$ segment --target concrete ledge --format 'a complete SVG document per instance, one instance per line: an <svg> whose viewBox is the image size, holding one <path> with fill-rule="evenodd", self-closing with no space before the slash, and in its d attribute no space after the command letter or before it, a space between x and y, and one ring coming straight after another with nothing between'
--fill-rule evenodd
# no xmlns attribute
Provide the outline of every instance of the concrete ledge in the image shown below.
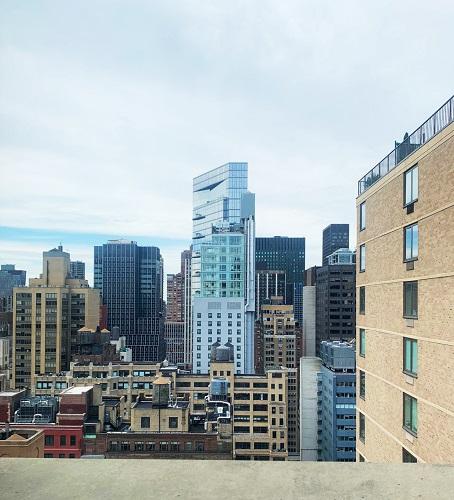
<svg viewBox="0 0 454 500"><path fill-rule="evenodd" d="M202 499L302 499L414 499L452 499L454 488L454 466L438 466L422 464L379 464L284 462L250 462L167 460L116 460L0 459L0 497L10 499L107 499L177 498L181 500Z"/></svg>

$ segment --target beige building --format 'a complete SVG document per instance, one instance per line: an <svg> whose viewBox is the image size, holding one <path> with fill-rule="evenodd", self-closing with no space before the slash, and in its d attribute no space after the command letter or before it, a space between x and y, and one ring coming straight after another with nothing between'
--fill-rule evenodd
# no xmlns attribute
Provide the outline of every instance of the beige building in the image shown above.
<svg viewBox="0 0 454 500"><path fill-rule="evenodd" d="M454 97L410 136L406 135L403 142L360 181L357 202L358 221L357 276L357 460L376 462L417 462L454 464L454 154Z"/></svg>
<svg viewBox="0 0 454 500"><path fill-rule="evenodd" d="M39 278L29 280L29 287L13 288L13 299L12 381L12 388L32 387L32 376L45 373L56 373L68 369L71 357L71 340L82 326L94 329L99 325L100 301L99 290L90 288L86 280L72 279L70 273L70 255L60 247L43 253L43 272Z"/></svg>
<svg viewBox="0 0 454 500"><path fill-rule="evenodd" d="M24 428L19 430L17 429L11 430L8 428L2 428L0 431L0 458L44 458L44 431L42 430Z"/></svg>
<svg viewBox="0 0 454 500"><path fill-rule="evenodd" d="M288 368L278 368L267 371L265 375L236 375L233 361L220 362L212 361L209 375L191 374L164 364L124 363L100 365L71 363L71 371L61 375L41 375L36 377L33 393L37 395L59 395L66 387L86 385L101 385L104 396L123 396L126 403L123 418L130 422L135 432L151 432L142 427L141 422L142 417L149 417L154 431L159 423L162 432L172 431L170 417L178 417L178 427L176 432L185 432L187 422L191 420L193 428L207 421L207 431L213 431L207 415L207 400L211 384L215 381L224 380L227 388L226 400L230 409L230 422L228 426L233 449L233 458L239 460L287 460L288 456ZM169 398L170 402L159 418L153 406L147 399L154 397L154 385L162 379L166 380L169 393L164 399Z"/></svg>
<svg viewBox="0 0 454 500"><path fill-rule="evenodd" d="M256 373L263 373L270 369L286 366L288 374L288 442L289 454L297 456L300 448L299 443L299 362L301 355L302 333L294 317L293 305L283 305L280 297L272 297L272 304L262 305L260 319L256 324L255 333L255 361Z"/></svg>

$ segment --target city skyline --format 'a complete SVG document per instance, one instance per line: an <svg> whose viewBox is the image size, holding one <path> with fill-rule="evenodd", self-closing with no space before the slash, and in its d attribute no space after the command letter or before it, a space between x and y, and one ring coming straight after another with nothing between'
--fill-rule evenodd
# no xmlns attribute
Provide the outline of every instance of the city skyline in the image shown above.
<svg viewBox="0 0 454 500"><path fill-rule="evenodd" d="M41 250L63 243L75 258L90 263L91 246L108 239L125 238L162 248L166 272L177 272L180 252L190 240L191 178L214 166L231 161L248 161L250 168L250 187L257 195L257 236L305 236L307 240L307 267L318 264L321 251L320 231L330 223L345 222L353 227L356 181L399 140L450 95L454 69L448 65L452 6L448 3L437 11L424 4L413 10L400 3L383 9L361 3L351 10L342 5L331 5L329 9L309 7L307 2L288 2L284 5L255 3L208 6L191 1L177 8L165 2L141 3L126 13L121 5L112 5L107 13L100 3L90 2L91 16L78 16L70 5L45 3L40 6L9 4L2 9L2 61L9 69L0 85L0 101L3 111L0 156L4 184L21 188L2 190L3 209L0 230L3 262L16 262L32 276L37 275ZM412 37L415 30L426 34L431 25L438 27L431 37ZM157 215L164 206L172 206L165 221ZM400 56L405 46L406 71L402 73ZM42 240L34 252L30 244L36 236ZM436 79L420 78L421 72L438 75ZM87 277L92 281L92 270L87 267ZM22 262L12 259L22 253ZM398 73L400 86L393 85ZM283 183L276 190L276 178Z"/></svg>

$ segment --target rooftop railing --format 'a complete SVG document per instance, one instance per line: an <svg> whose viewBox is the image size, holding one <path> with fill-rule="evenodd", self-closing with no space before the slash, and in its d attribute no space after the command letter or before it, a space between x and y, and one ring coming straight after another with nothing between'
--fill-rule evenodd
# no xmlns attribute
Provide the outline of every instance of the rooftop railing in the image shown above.
<svg viewBox="0 0 454 500"><path fill-rule="evenodd" d="M403 142L397 144L394 150L390 153L363 177L358 183L358 195L362 194L379 180L386 175L407 157L426 143L451 123L454 121L454 95L444 104L426 121L411 134L405 134Z"/></svg>

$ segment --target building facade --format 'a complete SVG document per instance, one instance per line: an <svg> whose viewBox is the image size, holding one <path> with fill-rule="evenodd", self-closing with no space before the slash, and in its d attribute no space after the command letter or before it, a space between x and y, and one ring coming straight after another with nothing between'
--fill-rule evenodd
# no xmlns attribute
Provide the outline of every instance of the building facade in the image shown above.
<svg viewBox="0 0 454 500"><path fill-rule="evenodd" d="M258 271L269 270L280 270L285 272L286 278L286 304L294 306L295 317L298 322L302 322L302 304L298 303L302 300L302 287L304 283L305 257L305 237L296 237L276 236L274 237L256 237L256 268Z"/></svg>
<svg viewBox="0 0 454 500"><path fill-rule="evenodd" d="M72 278L77 279L85 279L85 263L81 261L71 261L70 264L70 271Z"/></svg>
<svg viewBox="0 0 454 500"><path fill-rule="evenodd" d="M166 350L166 359L171 363L177 366L185 366L184 355L185 333L184 322L177 322L165 321L164 326L164 338Z"/></svg>
<svg viewBox="0 0 454 500"><path fill-rule="evenodd" d="M191 269L192 315L192 368L195 373L209 373L211 345L215 342L221 343L232 342L237 348L235 363L237 373L252 373L254 368L253 340L254 332L255 300L255 264L254 255L255 233L255 199L253 194L247 191L247 163L229 163L195 178L193 182L193 235Z"/></svg>
<svg viewBox="0 0 454 500"><path fill-rule="evenodd" d="M163 261L158 247L139 247L136 242L125 240L111 240L106 244L94 247L94 286L101 291L103 304L107 306L107 327L110 331L115 326L119 327L122 335L126 336L127 346L132 349L133 359L139 361L161 361L165 355L163 337L164 320L163 315Z"/></svg>
<svg viewBox="0 0 454 500"><path fill-rule="evenodd" d="M357 459L361 461L382 462L399 462L454 463L454 372L453 368L454 350L453 323L454 281L454 98L452 98L401 143L359 182L359 195L357 199L358 254L357 279L357 384L360 388L360 396L357 401Z"/></svg>
<svg viewBox="0 0 454 500"><path fill-rule="evenodd" d="M329 461L356 462L356 386L355 363L355 351L353 343L322 341L321 346L321 368L319 374L318 406L319 410L318 430L319 461Z"/></svg>
<svg viewBox="0 0 454 500"><path fill-rule="evenodd" d="M43 253L43 272L39 278L30 279L28 287L14 288L13 293L12 379L11 383L13 388L32 387L33 377L38 374L68 370L71 357L71 340L82 326L96 329L99 322L100 300L99 291L89 287L87 280L73 279L70 274L70 256L61 246Z"/></svg>
<svg viewBox="0 0 454 500"><path fill-rule="evenodd" d="M322 265L328 265L328 256L337 250L341 248L349 248L349 224L332 224L323 229L322 256Z"/></svg>
<svg viewBox="0 0 454 500"><path fill-rule="evenodd" d="M178 273L176 274L167 274L167 291L166 314L166 321L173 322L184 322L184 279L182 273Z"/></svg>
<svg viewBox="0 0 454 500"><path fill-rule="evenodd" d="M18 287L25 286L26 282L26 271L22 270L16 270L14 265L6 264L0 266L0 313L5 313L13 310L13 288Z"/></svg>
<svg viewBox="0 0 454 500"><path fill-rule="evenodd" d="M286 275L285 271L261 270L263 271L256 271L256 320L260 320L261 307L262 305L271 303L273 297L280 297L283 303L286 304Z"/></svg>

